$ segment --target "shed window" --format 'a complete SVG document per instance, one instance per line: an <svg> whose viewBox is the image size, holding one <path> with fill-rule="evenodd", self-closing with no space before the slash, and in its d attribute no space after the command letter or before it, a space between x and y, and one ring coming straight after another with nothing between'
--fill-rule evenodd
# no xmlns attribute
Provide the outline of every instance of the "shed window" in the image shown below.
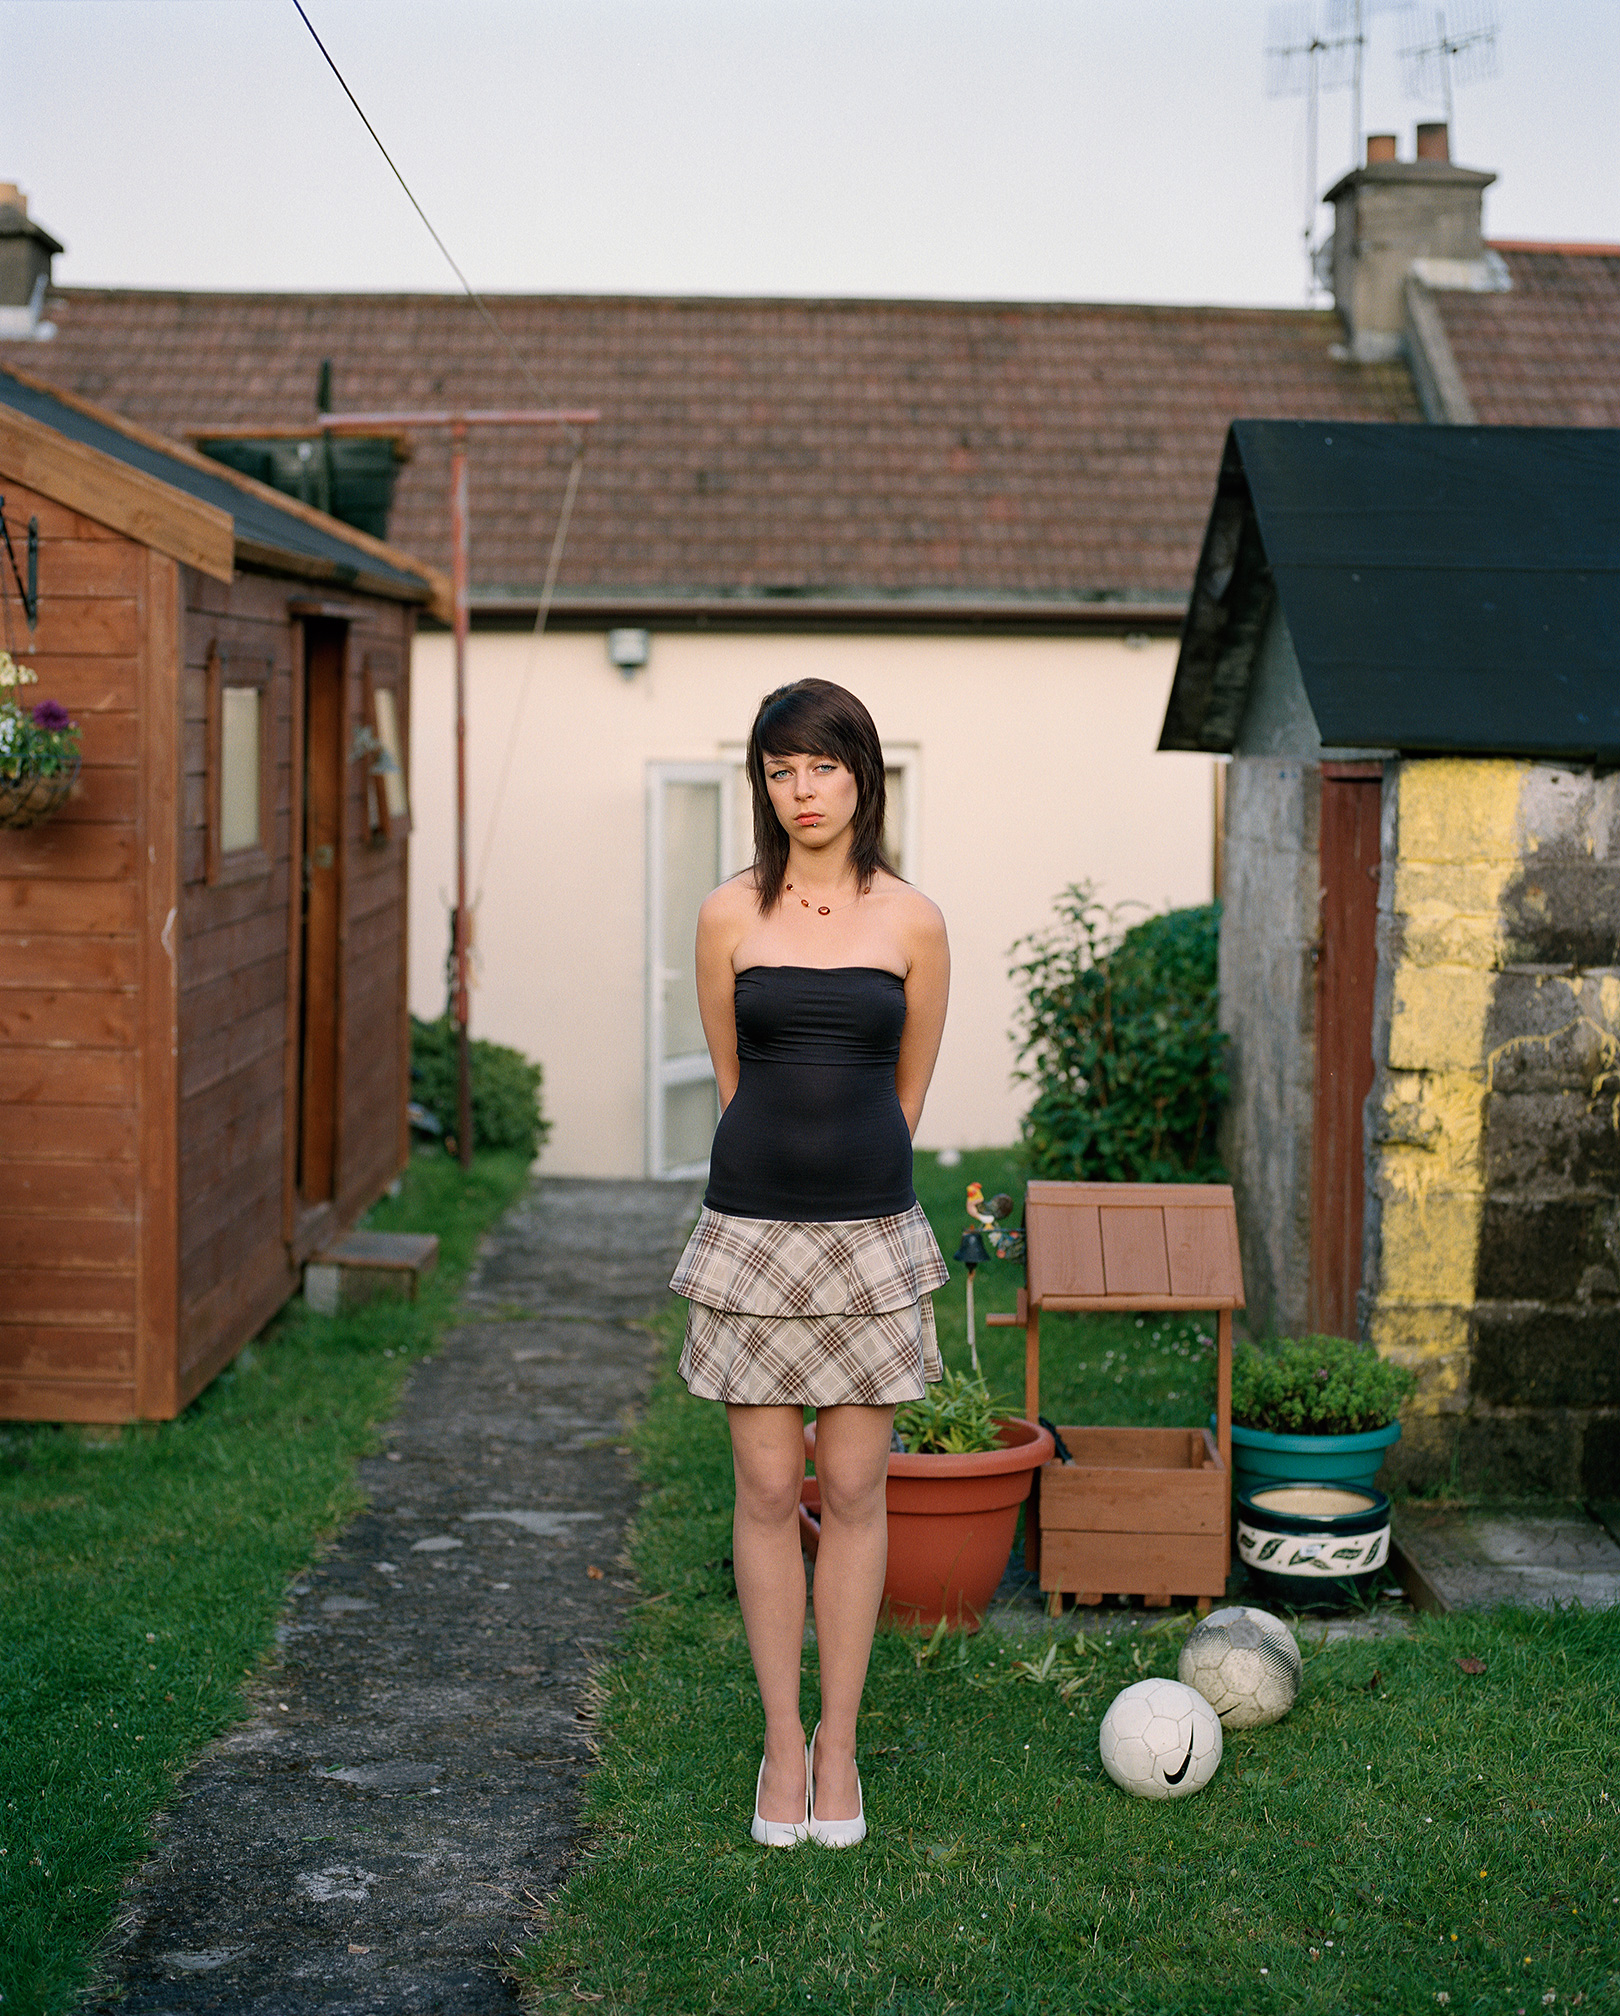
<svg viewBox="0 0 1620 2016"><path fill-rule="evenodd" d="M408 815L408 799L403 764L403 747L400 734L396 695L392 688L378 687L374 696L377 734L380 746L377 764L381 777L383 801L389 821L404 820Z"/></svg>
<svg viewBox="0 0 1620 2016"><path fill-rule="evenodd" d="M208 735L206 789L206 873L209 883L232 882L269 873L272 811L272 725L269 705L273 664L268 657L252 653L237 654L217 642L210 646L207 662Z"/></svg>
<svg viewBox="0 0 1620 2016"><path fill-rule="evenodd" d="M368 656L363 668L365 705L370 733L357 741L357 749L367 754L367 812L373 837L378 842L404 837L410 830L409 800L406 768L407 760L397 686L384 680Z"/></svg>
<svg viewBox="0 0 1620 2016"><path fill-rule="evenodd" d="M223 685L221 697L220 816L219 847L224 856L261 845L261 800L260 781L262 726L262 691L256 686Z"/></svg>

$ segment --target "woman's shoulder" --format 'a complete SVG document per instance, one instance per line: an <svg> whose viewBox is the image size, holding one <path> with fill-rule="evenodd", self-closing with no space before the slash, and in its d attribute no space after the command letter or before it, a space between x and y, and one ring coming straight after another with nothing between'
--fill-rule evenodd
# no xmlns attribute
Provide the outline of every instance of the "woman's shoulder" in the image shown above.
<svg viewBox="0 0 1620 2016"><path fill-rule="evenodd" d="M723 930L734 927L740 928L757 915L757 887L754 870L750 867L727 879L710 892L701 905L699 912L699 931Z"/></svg>
<svg viewBox="0 0 1620 2016"><path fill-rule="evenodd" d="M880 870L873 891L882 898L911 962L943 950L947 942L944 916L938 905L922 891L899 877Z"/></svg>
<svg viewBox="0 0 1620 2016"><path fill-rule="evenodd" d="M892 914L907 926L929 931L944 931L944 918L939 906L921 890L898 876L880 869L874 879L873 893L879 895L892 910Z"/></svg>

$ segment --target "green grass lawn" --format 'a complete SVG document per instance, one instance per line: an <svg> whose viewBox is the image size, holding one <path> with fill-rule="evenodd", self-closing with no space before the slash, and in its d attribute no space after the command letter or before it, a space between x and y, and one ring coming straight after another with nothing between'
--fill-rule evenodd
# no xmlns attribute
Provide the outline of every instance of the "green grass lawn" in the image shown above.
<svg viewBox="0 0 1620 2016"><path fill-rule="evenodd" d="M148 1823L197 1749L241 1715L243 1683L269 1651L288 1580L359 1505L353 1467L393 1408L409 1365L431 1347L483 1232L528 1180L520 1157L482 1156L468 1176L441 1153L414 1159L399 1197L382 1202L368 1221L379 1229L437 1231L441 1264L416 1305L384 1304L328 1320L292 1304L179 1419L116 1434L41 1426L0 1428L0 1992L6 2016L71 2007L127 1872L146 1848Z"/></svg>
<svg viewBox="0 0 1620 2016"><path fill-rule="evenodd" d="M527 1987L542 2006L676 2012L1009 2012L1502 2012L1620 2008L1615 1674L1620 1671L1620 1614L1497 1614L1415 1619L1410 1636L1324 1644L1305 1626L1306 1684L1292 1716L1270 1730L1231 1734L1215 1781L1188 1802L1132 1801L1101 1775L1096 1728L1115 1690L1147 1673L1173 1673L1183 1621L1117 1618L1091 1635L1012 1643L989 1631L936 1649L903 1634L879 1636L869 1686L861 1752L872 1838L848 1853L755 1850L746 1834L761 1731L757 1697L728 1574L731 1485L723 1410L690 1399L672 1373L681 1311L667 1314L669 1357L638 1439L646 1491L634 1553L647 1594L619 1659L602 1674L601 1763L586 1796L595 1839L522 1964ZM1066 1325L1046 1377L1059 1419L1198 1421L1209 1406L1210 1354L1167 1326L1089 1319ZM950 1252L967 1180L1011 1188L1011 1161L981 1154L944 1173L919 1156L919 1190ZM1022 1350L1016 1333L988 1332L990 1377L1011 1388ZM938 1296L947 1363L963 1363L961 1287ZM991 1268L983 1305L1011 1307L1016 1270ZM806 1721L815 1715L814 1658L806 1658Z"/></svg>

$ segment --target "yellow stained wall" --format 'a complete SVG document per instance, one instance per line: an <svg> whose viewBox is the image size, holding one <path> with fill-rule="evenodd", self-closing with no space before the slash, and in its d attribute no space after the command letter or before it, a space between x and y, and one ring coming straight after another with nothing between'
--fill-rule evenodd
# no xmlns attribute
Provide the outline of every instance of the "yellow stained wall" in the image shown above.
<svg viewBox="0 0 1620 2016"><path fill-rule="evenodd" d="M546 1108L555 1125L542 1166L553 1173L632 1177L645 1173L645 777L649 762L715 760L742 743L760 697L778 684L812 674L845 683L869 704L886 745L913 752L915 859L907 871L944 909L953 945L953 995L947 1034L918 1139L922 1146L986 1146L1013 1141L1029 1095L1014 1082L1008 946L1049 919L1051 900L1068 881L1095 880L1111 903L1134 899L1154 910L1210 899L1214 764L1206 757L1155 751L1176 653L1175 641L1053 638L725 636L653 633L649 666L628 681L608 663L602 634L475 635L469 653L471 850L475 867L485 847L498 772L511 747L510 779L484 871L476 931L480 983L473 999L474 1032L515 1045L544 1063ZM438 1014L444 1003L445 904L454 886L451 643L443 634L419 636L413 657L411 999L417 1014Z"/></svg>
<svg viewBox="0 0 1620 2016"><path fill-rule="evenodd" d="M1394 854L1380 963L1387 971L1387 1051L1376 1089L1368 1178L1380 1225L1368 1310L1368 1336L1382 1353L1412 1368L1420 1380L1416 1412L1433 1414L1462 1408L1467 1400L1469 1312L1473 1305L1485 1187L1484 1128L1489 1081L1487 1022L1503 948L1502 898L1526 845L1520 809L1527 762L1439 758L1402 762L1395 771Z"/></svg>

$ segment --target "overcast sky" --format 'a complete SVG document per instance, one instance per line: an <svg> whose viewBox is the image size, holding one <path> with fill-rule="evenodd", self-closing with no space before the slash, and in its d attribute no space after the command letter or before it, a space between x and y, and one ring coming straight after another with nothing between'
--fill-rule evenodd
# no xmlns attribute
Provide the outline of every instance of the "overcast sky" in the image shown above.
<svg viewBox="0 0 1620 2016"><path fill-rule="evenodd" d="M433 220L477 286L491 290L652 291L1294 303L1303 299L1304 100L1266 97L1264 55L1274 9L1255 0L304 0L309 14ZM455 284L287 0L0 0L0 179L21 182L37 217L69 247L55 270L63 283L278 289L438 289ZM1615 99L1620 79L1620 0L1500 0L1499 76L1457 89L1455 158L1500 173L1485 210L1492 236L1620 241ZM1404 96L1396 51L1434 11L1373 13L1364 126L1397 132L1409 157L1414 122L1441 109ZM1349 98L1322 97L1320 187L1350 163Z"/></svg>

